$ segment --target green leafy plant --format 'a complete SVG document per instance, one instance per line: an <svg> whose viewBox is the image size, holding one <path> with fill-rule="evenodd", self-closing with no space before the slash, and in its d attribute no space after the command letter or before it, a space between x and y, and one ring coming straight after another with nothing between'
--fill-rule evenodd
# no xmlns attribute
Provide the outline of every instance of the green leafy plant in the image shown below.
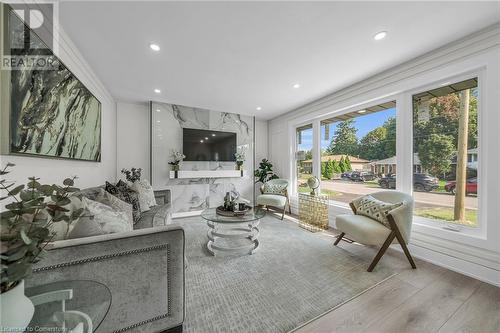
<svg viewBox="0 0 500 333"><path fill-rule="evenodd" d="M15 186L15 182L5 181L4 176L9 173L8 169L15 165L9 162L0 172L1 177L0 181L1 201L8 200L0 215L1 222L0 239L1 277L0 288L2 293L14 288L20 281L29 276L32 270L32 265L40 259L46 245L54 236L49 229L52 223L64 221L69 224L83 215L84 208L79 208L71 211L64 207L71 203L69 196L72 192L80 191L78 188L73 187L76 177L64 179L63 186L39 184L39 178L29 177L26 185Z"/></svg>
<svg viewBox="0 0 500 333"><path fill-rule="evenodd" d="M259 167L260 168L254 171L254 175L256 178L255 183L259 182L264 183L272 179L276 179L280 177L274 173L272 167L273 169L273 164L266 159L264 159L260 162Z"/></svg>
<svg viewBox="0 0 500 333"><path fill-rule="evenodd" d="M136 182L134 181L139 181L141 177L142 168L136 168L134 167L130 170L123 168L121 171L121 173L125 175L127 180L128 181L132 183Z"/></svg>

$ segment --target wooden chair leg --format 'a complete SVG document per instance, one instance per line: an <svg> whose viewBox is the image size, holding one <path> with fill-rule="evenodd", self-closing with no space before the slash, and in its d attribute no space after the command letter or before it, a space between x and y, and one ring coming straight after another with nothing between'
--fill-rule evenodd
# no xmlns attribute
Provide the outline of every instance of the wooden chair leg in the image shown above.
<svg viewBox="0 0 500 333"><path fill-rule="evenodd" d="M286 209L286 203L285 206L283 208L282 217L281 215L281 220L285 219L284 218L285 213Z"/></svg>
<svg viewBox="0 0 500 333"><path fill-rule="evenodd" d="M340 241L341 241L345 234L345 233L342 232L337 238L335 242L334 241L334 246L337 246Z"/></svg>
<svg viewBox="0 0 500 333"><path fill-rule="evenodd" d="M395 236L403 250L410 264L413 269L417 269L414 261L404 240L394 219L390 214L388 218L390 224L395 234Z"/></svg>
<svg viewBox="0 0 500 333"><path fill-rule="evenodd" d="M393 230L389 235L370 265L367 271L372 272L375 267L388 248L390 246L396 235L395 231Z"/></svg>
<svg viewBox="0 0 500 333"><path fill-rule="evenodd" d="M291 213L292 215L291 206L289 199L287 199L288 207L290 215Z"/></svg>

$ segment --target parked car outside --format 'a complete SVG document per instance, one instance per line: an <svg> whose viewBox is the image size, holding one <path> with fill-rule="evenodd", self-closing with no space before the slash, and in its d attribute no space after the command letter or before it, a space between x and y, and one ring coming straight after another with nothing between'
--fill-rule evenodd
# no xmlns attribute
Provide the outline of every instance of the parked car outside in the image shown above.
<svg viewBox="0 0 500 333"><path fill-rule="evenodd" d="M429 192L438 188L439 187L439 183L438 179L427 174L415 173L413 176L413 186L415 191L425 191ZM380 187L390 189L396 189L396 174L391 174L381 178L378 182Z"/></svg>
<svg viewBox="0 0 500 333"><path fill-rule="evenodd" d="M477 178L475 177L473 178L467 179L466 186L466 194L477 194ZM445 188L446 191L454 195L456 192L456 181L450 181L446 183Z"/></svg>
<svg viewBox="0 0 500 333"><path fill-rule="evenodd" d="M361 171L363 172L357 171L353 171L355 172L352 172L349 178L352 181L357 181L361 182L374 180L375 178L375 176L373 172L367 172Z"/></svg>
<svg viewBox="0 0 500 333"><path fill-rule="evenodd" d="M344 179L350 179L352 172L345 172L341 174L341 178Z"/></svg>

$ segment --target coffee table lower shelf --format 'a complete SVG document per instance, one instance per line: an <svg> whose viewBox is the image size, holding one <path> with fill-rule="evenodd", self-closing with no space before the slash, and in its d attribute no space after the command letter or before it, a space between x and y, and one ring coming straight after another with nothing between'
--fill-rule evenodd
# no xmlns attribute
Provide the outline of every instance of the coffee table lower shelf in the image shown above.
<svg viewBox="0 0 500 333"><path fill-rule="evenodd" d="M258 228L259 220L249 222L239 222L241 223L234 222L229 225L228 224L218 223L210 221L206 221L209 228L207 235L208 239L207 248L210 253L215 256L216 254L216 250L221 251L238 253L245 252L251 255L256 252L259 246L259 242L258 237L260 232ZM249 241L249 245L237 246L230 246L219 244L216 239L224 239L239 240L244 239ZM246 224L246 227L234 227L233 224Z"/></svg>

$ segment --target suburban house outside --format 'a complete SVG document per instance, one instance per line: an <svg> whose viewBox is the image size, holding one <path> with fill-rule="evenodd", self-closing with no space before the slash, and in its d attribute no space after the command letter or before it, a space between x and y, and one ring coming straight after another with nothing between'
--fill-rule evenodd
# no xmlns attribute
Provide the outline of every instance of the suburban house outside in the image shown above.
<svg viewBox="0 0 500 333"><path fill-rule="evenodd" d="M370 171L370 161L353 156L347 155L325 155L321 157L321 164L326 163L329 161L334 161L339 162L344 156L344 158L348 157L351 167L353 171ZM312 173L312 159L302 161L303 173Z"/></svg>

